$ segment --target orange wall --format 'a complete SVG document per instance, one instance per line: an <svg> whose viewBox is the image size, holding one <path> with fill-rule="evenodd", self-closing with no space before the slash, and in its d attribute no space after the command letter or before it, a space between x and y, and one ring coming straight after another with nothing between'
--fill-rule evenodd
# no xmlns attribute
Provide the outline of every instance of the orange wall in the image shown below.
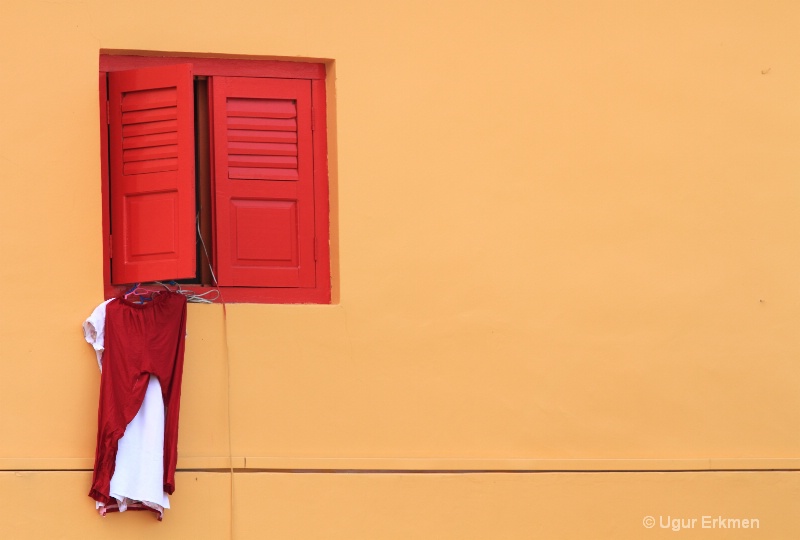
<svg viewBox="0 0 800 540"><path fill-rule="evenodd" d="M562 494L546 503L554 516L592 480L580 471L635 470L658 481L664 496L651 514L669 513L670 501L684 501L687 513L704 513L714 494L734 489L740 470L764 498L744 511L765 512L796 493L800 468L799 253L800 83L800 9L795 2L730 1L404 2L122 1L8 1L0 9L0 101L4 109L0 139L0 339L4 369L0 384L0 475L31 474L56 499L79 499L67 531L95 531L83 478L92 461L98 377L92 351L81 339L80 324L102 298L100 178L97 77L99 52L145 51L324 60L328 66L334 304L329 306L231 305L225 322L220 306L190 306L179 465L218 479L231 464L238 468L232 500L203 499L189 481L182 484L198 513L231 504L219 519L261 526L246 516L252 494L271 502L300 484L296 505L318 490L344 490L337 512L391 493L403 511L377 510L375 520L410 519L430 492L470 509L474 491L439 477L391 474L385 471L515 471L484 493L492 504L505 504L539 488L528 471L570 471L551 477ZM392 537L307 513L307 536ZM469 537L470 526L454 513L420 521L420 537ZM521 505L502 513L502 537L529 537L532 530ZM606 481L629 502L638 497L627 473L610 473ZM292 476L295 469L370 471L356 477ZM769 519L773 537L788 537L795 526L789 512ZM620 537L640 538L641 528L612 528L620 513L600 520ZM551 538L577 534L571 525L550 521ZM114 515L114 532L139 518ZM276 523L276 537L294 537L291 529ZM0 498L19 489L3 480ZM739 512L732 500L716 512ZM599 487L586 492L602 500L607 492ZM236 538L255 535L242 524Z"/></svg>

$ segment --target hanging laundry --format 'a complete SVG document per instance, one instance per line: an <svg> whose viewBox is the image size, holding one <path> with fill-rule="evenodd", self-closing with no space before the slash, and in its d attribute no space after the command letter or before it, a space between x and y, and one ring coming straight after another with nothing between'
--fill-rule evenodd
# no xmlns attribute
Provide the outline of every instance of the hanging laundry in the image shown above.
<svg viewBox="0 0 800 540"><path fill-rule="evenodd" d="M182 294L161 291L150 303L138 304L121 298L108 301L98 306L84 324L84 336L96 351L102 374L98 418L98 433L93 480L89 496L94 498L101 516L108 511L153 510L161 520L164 508L169 508L168 494L172 494L175 487L174 473L177 460L177 439L186 324L186 299Z"/></svg>

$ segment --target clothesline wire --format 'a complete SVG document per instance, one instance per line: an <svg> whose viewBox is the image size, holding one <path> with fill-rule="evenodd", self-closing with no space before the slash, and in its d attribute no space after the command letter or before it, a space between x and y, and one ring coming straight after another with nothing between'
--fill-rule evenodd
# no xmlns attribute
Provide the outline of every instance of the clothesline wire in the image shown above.
<svg viewBox="0 0 800 540"><path fill-rule="evenodd" d="M199 212L196 216L196 227L197 231L206 259L213 281L215 287L218 287L217 279L215 275L214 270L211 264L210 256L205 242L200 228L200 216Z"/></svg>
<svg viewBox="0 0 800 540"><path fill-rule="evenodd" d="M159 281L153 282L160 285L169 291L178 293L183 295L187 298L187 302L194 303L203 303L210 304L215 302L221 295L220 291L216 288L202 293L198 293L190 289L184 288L178 283L174 281L169 282L169 284ZM170 286L177 287L174 291Z"/></svg>

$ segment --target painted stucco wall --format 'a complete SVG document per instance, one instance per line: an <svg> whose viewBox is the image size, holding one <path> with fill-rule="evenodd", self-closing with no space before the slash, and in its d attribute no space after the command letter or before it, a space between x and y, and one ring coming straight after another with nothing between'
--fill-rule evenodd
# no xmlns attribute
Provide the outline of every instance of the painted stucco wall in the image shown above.
<svg viewBox="0 0 800 540"><path fill-rule="evenodd" d="M797 537L796 509L800 487L800 345L796 331L800 318L800 98L800 7L794 2L698 1L438 2L84 1L5 1L0 6L0 307L0 531L31 538L178 532L197 538L352 537L527 538L537 531L551 538L601 537L634 538L670 533L643 529L644 516L761 518L753 539ZM333 305L258 305L190 306L175 506L160 525L145 516L113 516L98 524L86 491L92 462L99 374L79 324L102 299L99 105L97 88L98 54L134 51L317 60L328 63ZM21 498L41 503L64 501L62 520L41 520L36 505L14 506Z"/></svg>

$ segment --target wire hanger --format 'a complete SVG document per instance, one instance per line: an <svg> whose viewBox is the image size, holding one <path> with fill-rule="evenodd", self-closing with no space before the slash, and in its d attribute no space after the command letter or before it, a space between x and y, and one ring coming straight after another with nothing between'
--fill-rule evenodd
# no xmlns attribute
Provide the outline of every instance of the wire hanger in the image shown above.
<svg viewBox="0 0 800 540"><path fill-rule="evenodd" d="M132 294L133 294L136 289L140 286L140 283L135 283L131 288L124 293L123 297L126 299Z"/></svg>
<svg viewBox="0 0 800 540"><path fill-rule="evenodd" d="M153 296L158 294L161 291L150 289L145 287L139 282L137 282L125 293L123 297L128 300L130 296L138 296L138 303L144 303L153 300Z"/></svg>

